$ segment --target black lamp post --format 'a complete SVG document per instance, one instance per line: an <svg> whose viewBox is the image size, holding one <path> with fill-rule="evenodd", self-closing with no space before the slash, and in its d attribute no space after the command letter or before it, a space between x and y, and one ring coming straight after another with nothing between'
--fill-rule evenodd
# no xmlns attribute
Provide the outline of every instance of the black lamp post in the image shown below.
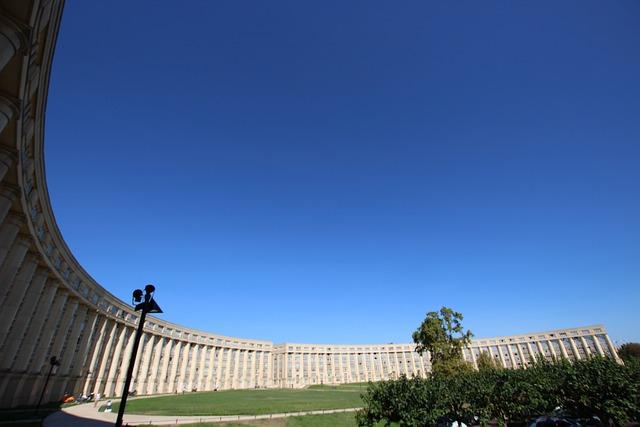
<svg viewBox="0 0 640 427"><path fill-rule="evenodd" d="M36 414L38 413L41 403L47 387L49 381L53 371L54 367L59 366L61 365L60 361L55 357L57 356L53 356L49 359L50 367L50 368L44 385L39 399L36 408Z"/></svg>
<svg viewBox="0 0 640 427"><path fill-rule="evenodd" d="M142 290L136 289L133 293L133 303L136 311L141 311L139 322L134 340L126 376L124 387L116 421L115 426L122 427L123 418L131 381L140 339L142 334L144 324L147 313L162 313L161 309L153 299L153 294L156 288L150 284L144 288L144 296Z"/></svg>

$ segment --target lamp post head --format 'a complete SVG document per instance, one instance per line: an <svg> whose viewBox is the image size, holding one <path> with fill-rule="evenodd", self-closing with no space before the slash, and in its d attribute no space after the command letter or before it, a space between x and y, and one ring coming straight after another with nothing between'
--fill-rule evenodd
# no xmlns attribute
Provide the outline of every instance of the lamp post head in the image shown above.
<svg viewBox="0 0 640 427"><path fill-rule="evenodd" d="M149 284L145 286L145 290L146 294L153 294L155 291L155 286L151 284Z"/></svg>
<svg viewBox="0 0 640 427"><path fill-rule="evenodd" d="M141 302L143 294L143 291L139 289L137 289L133 291L133 300L136 304L137 303Z"/></svg>

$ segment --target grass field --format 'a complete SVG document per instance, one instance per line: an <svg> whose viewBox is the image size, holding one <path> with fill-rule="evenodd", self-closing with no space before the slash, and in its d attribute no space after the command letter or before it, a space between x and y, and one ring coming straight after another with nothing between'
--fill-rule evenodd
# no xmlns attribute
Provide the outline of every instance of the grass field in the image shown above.
<svg viewBox="0 0 640 427"><path fill-rule="evenodd" d="M346 384L338 386L315 386L305 389L238 390L211 392L202 392L161 396L157 397L136 399L128 401L126 412L133 414L164 415L203 415L252 415L332 409L352 408L362 406L360 395L366 388L366 384ZM112 411L117 412L117 404Z"/></svg>
<svg viewBox="0 0 640 427"><path fill-rule="evenodd" d="M337 414L315 415L299 416L270 420L262 420L242 422L220 423L201 423L188 425L188 427L281 427L352 427L356 427L355 417L355 413L335 413ZM376 425L382 427L384 423L380 423Z"/></svg>

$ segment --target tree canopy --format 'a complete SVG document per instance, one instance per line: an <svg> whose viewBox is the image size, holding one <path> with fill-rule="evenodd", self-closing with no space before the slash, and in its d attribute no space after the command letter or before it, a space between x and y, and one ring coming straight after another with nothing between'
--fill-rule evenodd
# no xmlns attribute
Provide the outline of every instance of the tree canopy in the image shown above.
<svg viewBox="0 0 640 427"><path fill-rule="evenodd" d="M430 353L430 359L434 369L440 364L453 363L462 359L463 348L469 344L473 335L471 331L465 331L462 325L463 315L447 307L442 307L439 312L428 312L425 319L418 328L412 335L414 343L416 343L416 350L420 355L427 351Z"/></svg>

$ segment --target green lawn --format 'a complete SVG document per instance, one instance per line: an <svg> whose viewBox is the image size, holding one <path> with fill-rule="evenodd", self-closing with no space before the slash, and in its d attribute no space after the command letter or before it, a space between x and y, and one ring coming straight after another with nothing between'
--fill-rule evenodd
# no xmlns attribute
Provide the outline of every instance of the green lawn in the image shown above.
<svg viewBox="0 0 640 427"><path fill-rule="evenodd" d="M348 408L361 407L362 403L360 396L366 386L356 385L322 386L306 389L235 390L227 391L188 393L130 400L127 404L126 412L133 414L164 415L258 415L262 414ZM118 411L115 403L113 411Z"/></svg>
<svg viewBox="0 0 640 427"><path fill-rule="evenodd" d="M243 422L221 423L200 423L187 425L190 427L283 427L324 427L328 426L335 427L356 427L355 418L355 413L341 413L321 415L298 416L271 420L260 420ZM376 425L382 427L384 423L380 423Z"/></svg>

